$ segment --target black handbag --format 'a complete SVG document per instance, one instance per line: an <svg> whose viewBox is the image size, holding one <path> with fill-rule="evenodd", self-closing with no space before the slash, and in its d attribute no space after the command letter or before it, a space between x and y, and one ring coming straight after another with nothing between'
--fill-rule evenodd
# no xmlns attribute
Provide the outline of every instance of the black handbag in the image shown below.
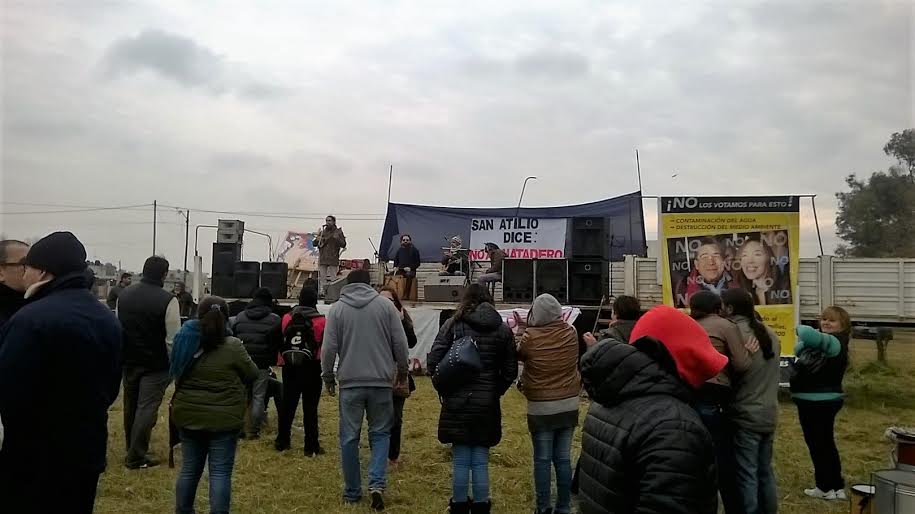
<svg viewBox="0 0 915 514"><path fill-rule="evenodd" d="M440 394L448 394L473 381L478 377L482 368L482 361L476 341L472 337L464 334L463 323L460 327L461 336L453 342L444 358L437 368L433 377L433 385Z"/></svg>

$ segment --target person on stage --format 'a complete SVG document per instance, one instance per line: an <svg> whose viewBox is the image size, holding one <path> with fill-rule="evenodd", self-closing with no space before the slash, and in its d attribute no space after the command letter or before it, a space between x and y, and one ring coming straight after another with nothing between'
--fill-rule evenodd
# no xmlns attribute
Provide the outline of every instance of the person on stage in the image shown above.
<svg viewBox="0 0 915 514"><path fill-rule="evenodd" d="M445 249L444 255L441 261L442 269L439 276L456 276L465 275L469 269L469 258L467 249L463 248L463 239L459 236L455 236L451 238L449 248Z"/></svg>
<svg viewBox="0 0 915 514"><path fill-rule="evenodd" d="M394 259L395 275L402 275L405 279L403 291L403 296L405 300L413 300L413 282L415 279L417 271L421 263L421 259L419 251L412 243L412 237L408 234L401 235L401 246L398 250Z"/></svg>
<svg viewBox="0 0 915 514"><path fill-rule="evenodd" d="M487 242L484 249L490 260L490 267L476 280L482 285L487 285L491 283L502 281L502 265L505 258L505 252L498 247L495 243Z"/></svg>
<svg viewBox="0 0 915 514"><path fill-rule="evenodd" d="M327 286L337 275L339 271L339 260L341 252L346 248L346 238L341 228L336 225L336 219L333 215L328 215L325 220L326 223L315 237L314 244L319 250L319 259L318 263L320 292L324 294Z"/></svg>

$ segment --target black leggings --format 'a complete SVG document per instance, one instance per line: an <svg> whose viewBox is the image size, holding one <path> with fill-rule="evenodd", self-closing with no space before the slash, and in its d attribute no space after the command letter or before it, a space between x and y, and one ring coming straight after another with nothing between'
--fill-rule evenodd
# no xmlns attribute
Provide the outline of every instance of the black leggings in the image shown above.
<svg viewBox="0 0 915 514"><path fill-rule="evenodd" d="M808 447L814 468L816 487L825 492L844 489L845 484L842 475L840 456L835 441L834 429L836 416L845 402L841 399L824 401L813 401L794 399L798 409L798 414L805 441Z"/></svg>

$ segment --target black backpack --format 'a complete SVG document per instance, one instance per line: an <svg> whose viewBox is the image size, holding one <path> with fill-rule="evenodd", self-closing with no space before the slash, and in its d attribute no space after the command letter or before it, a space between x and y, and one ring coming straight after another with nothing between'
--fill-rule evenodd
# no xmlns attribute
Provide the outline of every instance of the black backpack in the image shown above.
<svg viewBox="0 0 915 514"><path fill-rule="evenodd" d="M306 316L303 310L297 307L291 311L291 319L283 333L284 341L282 356L286 365L297 366L307 362L317 360L319 345L315 338L312 318Z"/></svg>

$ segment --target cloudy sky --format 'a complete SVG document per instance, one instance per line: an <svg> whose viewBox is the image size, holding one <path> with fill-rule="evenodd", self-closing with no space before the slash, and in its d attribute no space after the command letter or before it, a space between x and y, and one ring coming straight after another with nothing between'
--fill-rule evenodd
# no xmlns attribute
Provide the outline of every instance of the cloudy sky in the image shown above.
<svg viewBox="0 0 915 514"><path fill-rule="evenodd" d="M348 257L367 257L382 228L389 165L395 165L392 201L459 206L513 206L525 175L537 175L525 196L525 205L558 205L591 201L637 190L633 149L640 149L645 194L815 193L827 253L834 248L835 197L848 173L868 174L892 164L881 150L890 133L913 126L913 3L906 0L651 2L243 2L2 0L2 231L7 237L30 238L66 227L85 241L91 256L137 270L152 249L152 201L191 209L191 246L195 224L212 224L219 217L237 217L278 239L288 230L314 230L328 212L336 213L351 242ZM159 210L158 248L179 268L184 248L183 220L172 206ZM818 253L811 211L805 208L801 249L806 256ZM267 243L249 235L245 258L265 259ZM656 237L655 203L645 200L648 236ZM196 210L280 213L272 217L217 215ZM141 206L122 210L67 212L84 207ZM201 255L213 238L212 231L201 229Z"/></svg>

